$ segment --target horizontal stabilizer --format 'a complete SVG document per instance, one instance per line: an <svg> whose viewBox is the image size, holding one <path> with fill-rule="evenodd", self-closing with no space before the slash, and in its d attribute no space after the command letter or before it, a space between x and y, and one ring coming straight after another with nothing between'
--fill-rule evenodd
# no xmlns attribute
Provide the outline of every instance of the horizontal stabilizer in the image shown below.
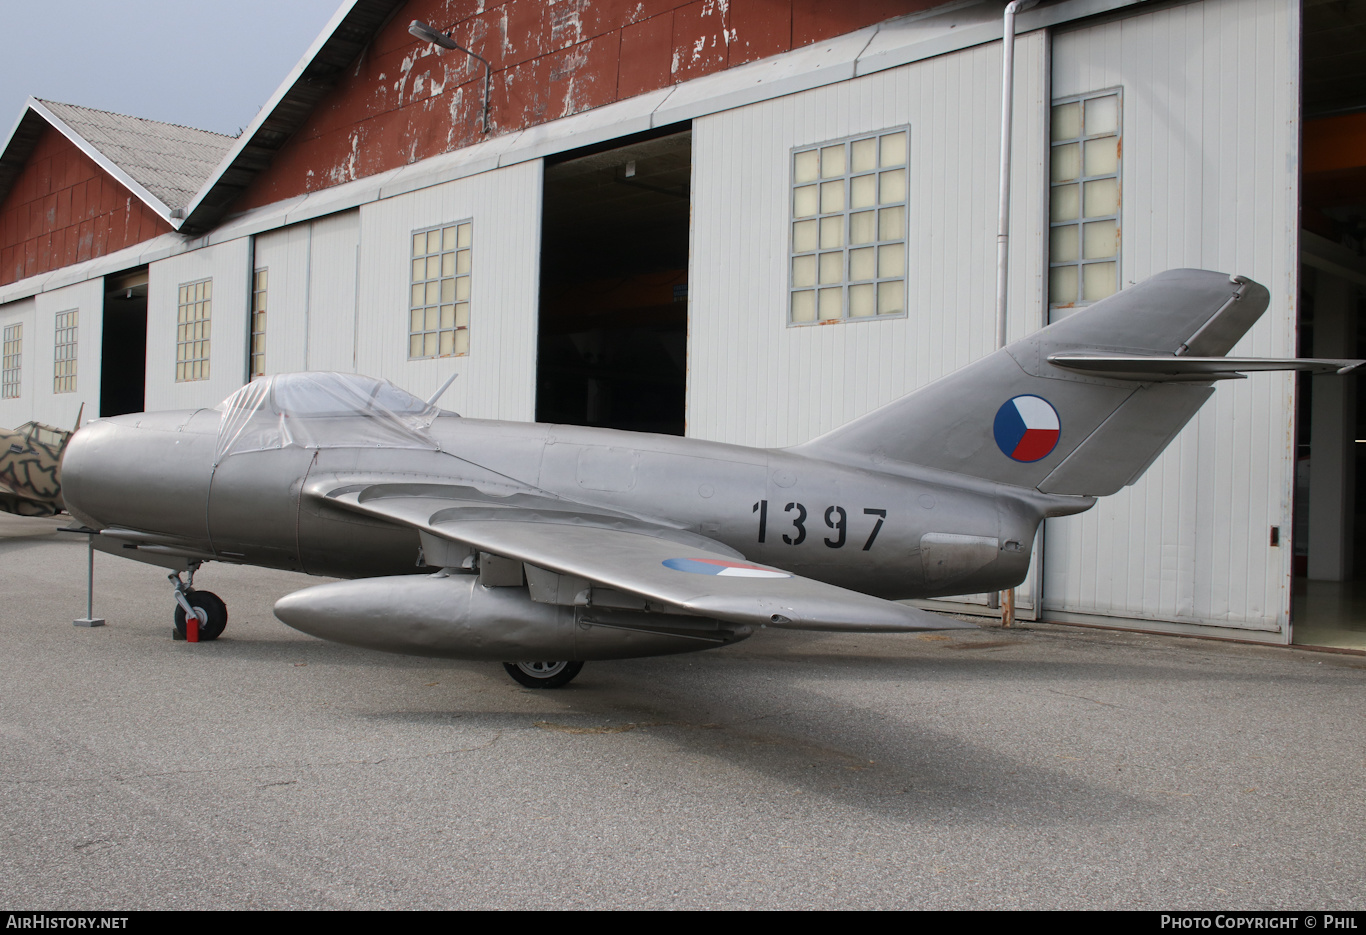
<svg viewBox="0 0 1366 935"><path fill-rule="evenodd" d="M1362 360L1294 358L1196 357L1165 355L1132 355L1098 352L1063 352L1048 355L1048 362L1071 371L1104 378L1150 382L1208 381L1218 379L1237 379L1247 372L1274 371L1297 371L1346 374L1366 363Z"/></svg>

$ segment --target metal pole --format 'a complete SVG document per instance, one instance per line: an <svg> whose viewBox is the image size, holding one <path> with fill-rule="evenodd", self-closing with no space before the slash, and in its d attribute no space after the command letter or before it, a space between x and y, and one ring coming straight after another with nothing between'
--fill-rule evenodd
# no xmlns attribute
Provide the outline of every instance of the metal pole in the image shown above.
<svg viewBox="0 0 1366 935"><path fill-rule="evenodd" d="M1008 251L1010 200L1011 146L1013 107L1013 67L1016 14L1036 5L1039 0L1013 0L1005 8L1003 20L1002 95L1000 164L998 210L996 311L997 325L997 349L1005 347L1008 339L1007 297L1008 281ZM1003 627L1012 627L1015 604L1014 588L1002 593L999 602Z"/></svg>
<svg viewBox="0 0 1366 935"><path fill-rule="evenodd" d="M87 614L85 618L74 620L73 625L83 627L97 627L105 625L104 618L93 618L93 560L94 552L93 539L95 534L93 531L87 535L88 551L87 576Z"/></svg>

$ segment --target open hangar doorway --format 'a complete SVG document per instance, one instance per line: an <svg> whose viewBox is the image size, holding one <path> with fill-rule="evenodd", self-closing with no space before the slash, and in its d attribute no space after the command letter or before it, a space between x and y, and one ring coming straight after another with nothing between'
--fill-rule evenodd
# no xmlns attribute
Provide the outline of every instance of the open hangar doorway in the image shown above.
<svg viewBox="0 0 1366 935"><path fill-rule="evenodd" d="M689 125L675 125L546 161L544 185L537 376L537 421L596 426L680 435L685 433L687 314L690 210L691 132Z"/></svg>
<svg viewBox="0 0 1366 935"><path fill-rule="evenodd" d="M1366 7L1334 0L1305 0L1303 8L1300 282L1298 320L1300 356L1366 358ZM1366 651L1366 379L1358 375L1342 376L1297 376L1297 452L1294 513L1294 577L1292 583L1292 643Z"/></svg>
<svg viewBox="0 0 1366 935"><path fill-rule="evenodd" d="M148 267L142 266L105 277L101 351L99 416L104 417L145 411L148 286L149 282Z"/></svg>

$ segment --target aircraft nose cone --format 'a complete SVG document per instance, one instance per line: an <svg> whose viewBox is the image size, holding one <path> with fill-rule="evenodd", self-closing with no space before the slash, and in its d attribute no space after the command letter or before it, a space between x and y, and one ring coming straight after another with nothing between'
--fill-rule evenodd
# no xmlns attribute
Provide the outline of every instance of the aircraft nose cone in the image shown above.
<svg viewBox="0 0 1366 935"><path fill-rule="evenodd" d="M73 435L64 454L62 469L65 500L74 517L94 528L128 526L201 541L207 539L206 510L218 425L218 412L210 411L146 413L102 419L86 426Z"/></svg>

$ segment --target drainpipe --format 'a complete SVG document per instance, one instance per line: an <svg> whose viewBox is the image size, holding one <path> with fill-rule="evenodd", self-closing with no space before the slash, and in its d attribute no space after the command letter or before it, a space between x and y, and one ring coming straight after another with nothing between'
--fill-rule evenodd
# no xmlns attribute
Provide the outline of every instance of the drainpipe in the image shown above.
<svg viewBox="0 0 1366 935"><path fill-rule="evenodd" d="M1016 14L1037 5L1038 0L1013 0L1005 8L1003 26L1003 66L998 226L997 243L997 285L996 302L997 324L997 348L1005 347L1007 341L1007 290L1012 121L1013 113L1013 65Z"/></svg>
<svg viewBox="0 0 1366 935"><path fill-rule="evenodd" d="M1013 69L1016 15L1038 4L1038 0L1012 0L1005 8L1003 22L1002 97L998 224L997 245L997 288L996 292L997 348L1003 348L1007 342L1007 304L1011 150L1013 106ZM1001 593L999 598L1002 626L1007 628L1013 625L1015 602L1014 588Z"/></svg>

